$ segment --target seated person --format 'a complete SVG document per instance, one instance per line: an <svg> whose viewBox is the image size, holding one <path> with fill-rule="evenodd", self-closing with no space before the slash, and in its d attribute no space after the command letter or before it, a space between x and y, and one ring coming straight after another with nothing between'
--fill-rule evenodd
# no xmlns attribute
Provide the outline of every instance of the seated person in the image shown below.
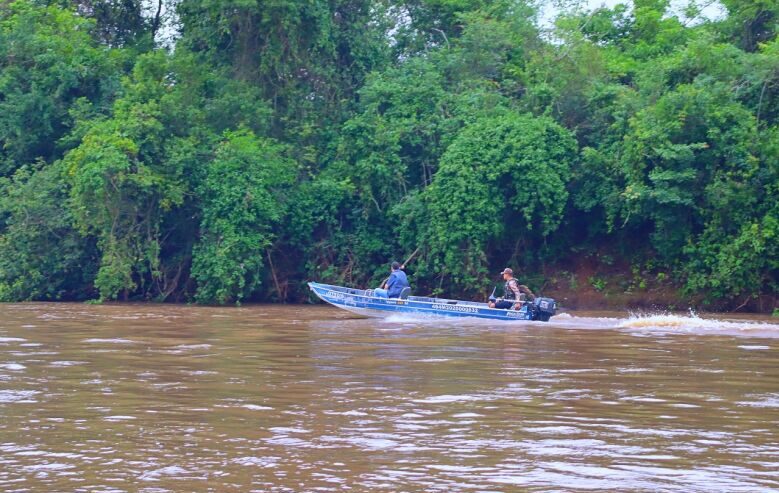
<svg viewBox="0 0 779 493"><path fill-rule="evenodd" d="M374 290L374 294L376 297L389 298L398 298L403 288L410 286L406 274L401 269L399 262L392 262L391 267L391 274L385 283L381 287Z"/></svg>
<svg viewBox="0 0 779 493"><path fill-rule="evenodd" d="M489 308L510 309L520 310L524 302L525 294L527 298L530 302L535 298L533 293L527 286L519 285L518 281L514 278L512 269L506 267L502 272L505 283L504 297L488 303Z"/></svg>

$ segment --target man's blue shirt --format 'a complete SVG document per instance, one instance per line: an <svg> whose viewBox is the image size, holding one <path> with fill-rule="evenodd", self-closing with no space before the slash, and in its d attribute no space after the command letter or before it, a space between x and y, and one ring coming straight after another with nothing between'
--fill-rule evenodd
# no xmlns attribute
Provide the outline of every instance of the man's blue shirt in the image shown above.
<svg viewBox="0 0 779 493"><path fill-rule="evenodd" d="M387 282L387 294L389 298L397 298L404 287L410 287L406 274L401 270L394 270L391 274Z"/></svg>

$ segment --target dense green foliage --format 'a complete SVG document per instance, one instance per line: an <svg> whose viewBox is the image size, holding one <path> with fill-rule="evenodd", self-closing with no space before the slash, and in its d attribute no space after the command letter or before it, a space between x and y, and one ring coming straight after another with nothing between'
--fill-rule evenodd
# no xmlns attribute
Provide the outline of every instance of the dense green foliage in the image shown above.
<svg viewBox="0 0 779 493"><path fill-rule="evenodd" d="M196 296L198 301L225 303L251 293L260 284L263 264L263 254L273 243L273 227L284 214L285 202L281 187L292 183L295 176L294 164L283 157L283 149L277 144L257 138L251 132L227 133L226 141L218 147L214 160L209 165L205 179L196 191L203 202L203 215L200 227L200 242L194 247L192 273L198 284Z"/></svg>
<svg viewBox="0 0 779 493"><path fill-rule="evenodd" d="M420 249L409 271L418 291L477 296L504 265L517 267L540 288L547 275L588 258L605 258L625 271L667 279L688 300L723 307L749 306L749 300L777 295L779 273L779 3L762 0L722 0L725 16L708 20L692 5L684 13L672 12L666 0L639 0L609 9L560 11L553 28L541 28L534 3L521 0L383 0L254 0L154 2L87 0L17 0L0 8L0 300L137 299L233 303L245 300L300 300L306 298L305 279L362 285L380 281L389 263ZM176 25L175 50L161 41ZM163 5L178 21L163 28Z"/></svg>
<svg viewBox="0 0 779 493"><path fill-rule="evenodd" d="M490 277L488 248L492 245L509 243L519 237L529 244L550 234L559 227L568 195L565 185L570 179L570 162L577 146L571 134L548 118L509 112L501 117L480 119L464 128L447 149L440 162L440 167L429 186L423 191L422 200L427 204L423 242L430 247L429 256L437 273L452 276L454 284L462 288L479 287L478 283Z"/></svg>

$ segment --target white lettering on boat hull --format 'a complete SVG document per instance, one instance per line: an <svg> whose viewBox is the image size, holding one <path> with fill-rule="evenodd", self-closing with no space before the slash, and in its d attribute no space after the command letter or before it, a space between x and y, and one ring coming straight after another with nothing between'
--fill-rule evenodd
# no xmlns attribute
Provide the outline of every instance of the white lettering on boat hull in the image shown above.
<svg viewBox="0 0 779 493"><path fill-rule="evenodd" d="M467 313L477 313L478 311L476 307L463 306L444 304L433 304L432 307L434 309Z"/></svg>
<svg viewBox="0 0 779 493"><path fill-rule="evenodd" d="M525 316L524 312L518 311L507 311L505 316L512 318L525 318Z"/></svg>

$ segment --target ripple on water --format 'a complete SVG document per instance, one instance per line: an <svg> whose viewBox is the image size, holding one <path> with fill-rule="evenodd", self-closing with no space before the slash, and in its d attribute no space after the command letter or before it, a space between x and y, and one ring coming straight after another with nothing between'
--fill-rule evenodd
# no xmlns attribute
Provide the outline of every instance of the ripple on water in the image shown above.
<svg viewBox="0 0 779 493"><path fill-rule="evenodd" d="M192 473L183 467L177 466L168 466L148 471L141 474L138 479L145 481L158 481L164 477L182 479L190 477Z"/></svg>
<svg viewBox="0 0 779 493"><path fill-rule="evenodd" d="M251 410L256 411L260 411L273 410L274 408L267 406L258 405L252 404L245 404L240 407Z"/></svg>
<svg viewBox="0 0 779 493"><path fill-rule="evenodd" d="M470 395L450 395L446 394L444 395L433 396L425 398L412 400L412 402L417 403L443 404L457 402L480 401L490 400L490 397Z"/></svg>
<svg viewBox="0 0 779 493"><path fill-rule="evenodd" d="M747 397L756 399L755 400L745 401L741 401L737 402L738 405L743 406L762 408L779 408L779 393L773 393L769 394L761 394L757 395L753 394L747 396Z"/></svg>
<svg viewBox="0 0 779 493"><path fill-rule="evenodd" d="M35 396L41 393L39 391L31 390L0 390L0 403L34 403L38 402L32 398Z"/></svg>
<svg viewBox="0 0 779 493"><path fill-rule="evenodd" d="M250 456L252 457L246 456L248 457L241 457L233 459L232 462L243 466L250 466L266 468L273 468L278 466L281 461L281 457L271 456L266 456L258 457Z"/></svg>
<svg viewBox="0 0 779 493"><path fill-rule="evenodd" d="M302 428L286 427L273 427L268 429L276 434L285 435L292 433L302 434L307 433L311 433L311 430L306 429Z"/></svg>
<svg viewBox="0 0 779 493"><path fill-rule="evenodd" d="M462 413L458 413L451 416L458 418L475 418L484 417L484 415L482 414L470 412L466 412Z"/></svg>
<svg viewBox="0 0 779 493"><path fill-rule="evenodd" d="M89 338L91 339L86 339L81 342L89 343L102 344L102 343L109 344L133 344L136 342L128 339L118 338Z"/></svg>
<svg viewBox="0 0 779 493"><path fill-rule="evenodd" d="M664 399L648 396L627 396L625 397L620 397L619 400L622 401L626 401L644 403L661 403L668 402Z"/></svg>
<svg viewBox="0 0 779 493"><path fill-rule="evenodd" d="M22 338L12 337L0 337L0 344L4 344L14 342L26 342L27 340Z"/></svg>
<svg viewBox="0 0 779 493"><path fill-rule="evenodd" d="M362 411L354 410L348 411L341 411L343 412L335 411L324 411L324 414L331 415L350 416L354 416L359 417L368 416L368 413Z"/></svg>
<svg viewBox="0 0 779 493"><path fill-rule="evenodd" d="M119 415L113 415L111 416L107 416L103 417L103 420L106 421L116 422L123 421L129 421L137 419L135 416Z"/></svg>
<svg viewBox="0 0 779 493"><path fill-rule="evenodd" d="M48 366L53 367L66 367L86 364L86 362L82 361L53 361L55 362L51 362Z"/></svg>
<svg viewBox="0 0 779 493"><path fill-rule="evenodd" d="M282 446L289 447L301 448L308 447L312 447L311 443L305 440L297 438L290 437L285 435L275 436L263 440L269 444Z"/></svg>
<svg viewBox="0 0 779 493"><path fill-rule="evenodd" d="M351 445L366 450L375 450L396 449L400 445L397 435L378 433L368 434L363 436L331 437L323 437L323 441L328 441Z"/></svg>
<svg viewBox="0 0 779 493"><path fill-rule="evenodd" d="M562 425L564 426L556 426L524 427L523 430L532 433L546 434L551 435L570 435L580 433L584 430L577 427Z"/></svg>
<svg viewBox="0 0 779 493"><path fill-rule="evenodd" d="M180 350L192 350L211 349L213 345L209 344L179 344L181 345L174 346L173 349Z"/></svg>
<svg viewBox="0 0 779 493"><path fill-rule="evenodd" d="M54 463L35 464L22 466L21 469L27 472L33 473L44 472L62 471L66 470L73 469L77 466L71 464L67 464L52 462Z"/></svg>

